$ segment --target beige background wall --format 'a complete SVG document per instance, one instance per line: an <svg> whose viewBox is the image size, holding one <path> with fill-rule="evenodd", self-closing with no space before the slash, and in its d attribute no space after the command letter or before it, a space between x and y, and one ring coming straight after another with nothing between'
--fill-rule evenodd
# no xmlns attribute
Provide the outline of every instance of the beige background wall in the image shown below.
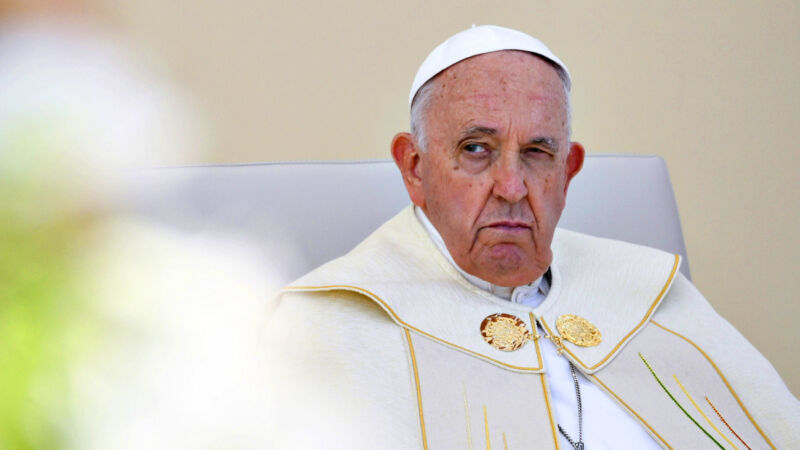
<svg viewBox="0 0 800 450"><path fill-rule="evenodd" d="M185 163L328 159L386 158L391 135L407 128L407 93L415 71L427 52L446 37L473 24L500 24L526 31L545 41L569 66L573 76L574 136L592 152L617 152L662 155L670 168L684 227L694 281L716 307L773 362L795 394L800 394L800 353L797 349L799 245L797 231L800 220L797 143L800 124L800 9L795 2L686 2L506 1L383 2L360 0L317 2L172 0L138 0L109 6L116 25L139 45L149 63L184 87L205 114L209 127L209 151Z"/></svg>

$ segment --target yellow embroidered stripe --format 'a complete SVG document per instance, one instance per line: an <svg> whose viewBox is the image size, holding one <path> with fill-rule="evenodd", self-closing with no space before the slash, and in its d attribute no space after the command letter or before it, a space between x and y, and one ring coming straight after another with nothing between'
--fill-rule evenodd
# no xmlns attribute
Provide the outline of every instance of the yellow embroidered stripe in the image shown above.
<svg viewBox="0 0 800 450"><path fill-rule="evenodd" d="M675 374L673 374L673 377L680 388L696 409L711 427L735 450L739 450L737 446L711 421L709 417L705 414L697 403Z"/></svg>
<svg viewBox="0 0 800 450"><path fill-rule="evenodd" d="M696 344L688 338L654 321L650 322L664 330L672 334L681 338L689 343L701 353L712 366L735 399L745 414L770 447L775 450L776 448L753 418L741 400L713 360Z"/></svg>
<svg viewBox="0 0 800 450"><path fill-rule="evenodd" d="M485 432L486 446L487 450L491 450L490 436L488 420L487 409L485 405L483 405L483 411L485 427Z"/></svg>
<svg viewBox="0 0 800 450"><path fill-rule="evenodd" d="M543 366L541 354L539 344L537 326L535 318L532 312L530 312L529 315L530 320L532 329L531 330L534 336L535 336L534 343L537 355L537 358L539 367Z"/></svg>
<svg viewBox="0 0 800 450"><path fill-rule="evenodd" d="M556 432L556 426L553 414L551 408L549 394L546 383L545 374L539 374L540 376L543 392L544 397L547 409L554 441L555 445L555 449L558 450L559 448L558 440L558 436Z"/></svg>
<svg viewBox="0 0 800 450"><path fill-rule="evenodd" d="M427 443L426 430L424 420L422 401L421 391L417 364L413 345L410 334L408 330L404 330L406 335L413 367L418 403L420 421L422 438L423 448L426 450L428 449Z"/></svg>
<svg viewBox="0 0 800 450"><path fill-rule="evenodd" d="M469 410L469 405L465 383L462 381L463 392L464 396L464 405L465 411L466 427L468 446L468 450L473 450L472 438L471 425L471 420Z"/></svg>
<svg viewBox="0 0 800 450"><path fill-rule="evenodd" d="M607 392L613 396L616 400L632 414L651 432L651 434L660 440L662 444L671 450L673 449L664 439L661 435L659 435L651 425L647 422L633 409L626 403L613 391L594 374L588 375L603 388Z"/></svg>
<svg viewBox="0 0 800 450"><path fill-rule="evenodd" d="M416 332L433 340L460 350L486 360L491 361L499 365L521 371L539 372L542 368L541 360L539 360L539 367L525 367L508 364L493 358L446 341L413 326L402 320L387 303L375 294L365 289L354 286L344 285L326 285L324 286L293 286L285 287L282 291L322 291L345 290L362 294L372 299L380 304L387 313L389 313L396 322L405 328Z"/></svg>
<svg viewBox="0 0 800 450"><path fill-rule="evenodd" d="M583 362L572 352L564 345L564 349L571 357L583 367L588 370L592 370L604 364L610 357L614 355L627 340L646 323L665 294L676 274L680 263L680 255L676 254L673 267L669 276L658 295L652 303L644 316L636 326L632 329L617 343L607 355L594 365L589 367ZM555 336L551 329L542 316L540 321L550 335Z"/></svg>

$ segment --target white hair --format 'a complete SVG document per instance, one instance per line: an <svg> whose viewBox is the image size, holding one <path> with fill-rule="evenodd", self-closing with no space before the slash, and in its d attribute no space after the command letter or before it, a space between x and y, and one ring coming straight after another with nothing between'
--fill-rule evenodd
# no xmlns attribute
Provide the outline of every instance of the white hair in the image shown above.
<svg viewBox="0 0 800 450"><path fill-rule="evenodd" d="M432 98L432 94L436 86L437 75L425 82L416 93L412 102L410 110L410 126L411 134L414 135L418 146L423 152L427 150L428 145L424 117L430 105ZM562 83L564 90L566 106L567 120L567 136L569 141L571 134L571 114L570 85L568 75L562 67L555 63L545 58L540 58L548 63L554 68Z"/></svg>

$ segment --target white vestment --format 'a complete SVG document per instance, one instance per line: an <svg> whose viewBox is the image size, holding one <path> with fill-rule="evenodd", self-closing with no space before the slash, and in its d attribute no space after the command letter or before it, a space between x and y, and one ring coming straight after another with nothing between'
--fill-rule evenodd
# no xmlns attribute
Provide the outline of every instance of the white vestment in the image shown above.
<svg viewBox="0 0 800 450"><path fill-rule="evenodd" d="M570 437L571 443L562 432L558 437L562 446L569 448L577 442L583 442L593 450L612 450L622 448L635 448L639 450L657 449L659 446L640 424L623 409L578 371L573 380L570 363L558 353L558 349L552 342L545 340L540 343L543 363L547 369L545 375L550 391L554 416L558 423ZM474 285L506 300L536 308L544 301L549 290L549 276L542 276L527 285L514 287L497 286L463 271L455 262L450 254L442 237L421 209L415 206L414 211L416 216L432 241L443 255L464 278ZM580 386L578 391L575 386L576 381ZM577 396L581 397L581 403L577 402ZM538 332L545 332L539 327Z"/></svg>
<svg viewBox="0 0 800 450"><path fill-rule="evenodd" d="M535 309L503 300L469 283L441 254L409 208L390 220L347 255L324 265L284 289L268 328L276 379L274 432L276 448L379 448L383 449L560 448L541 350L543 336L509 353L488 345L479 331L486 316L502 312L520 318L531 332L539 326L553 337L560 337L555 321L565 313L588 319L603 335L599 345L584 348L563 339L564 357L625 410L665 449L743 448L800 448L800 404L789 392L771 365L732 327L715 312L691 284L678 273L680 258L655 249L559 230L554 237L551 288L545 301Z"/></svg>

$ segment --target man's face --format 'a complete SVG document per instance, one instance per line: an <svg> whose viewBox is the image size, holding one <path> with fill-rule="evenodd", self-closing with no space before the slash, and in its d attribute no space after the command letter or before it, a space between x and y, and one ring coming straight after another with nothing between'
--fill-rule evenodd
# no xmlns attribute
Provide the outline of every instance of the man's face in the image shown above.
<svg viewBox="0 0 800 450"><path fill-rule="evenodd" d="M414 169L420 180L412 199L423 210L441 235L455 262L465 271L497 285L512 286L527 284L542 275L550 265L552 258L550 247L555 228L564 207L568 182L581 168L584 152L580 144L568 142L568 117L564 87L555 70L545 61L528 53L516 51L502 51L475 56L452 66L437 76L429 108L423 117L427 135L427 149L419 154L418 164Z"/></svg>

